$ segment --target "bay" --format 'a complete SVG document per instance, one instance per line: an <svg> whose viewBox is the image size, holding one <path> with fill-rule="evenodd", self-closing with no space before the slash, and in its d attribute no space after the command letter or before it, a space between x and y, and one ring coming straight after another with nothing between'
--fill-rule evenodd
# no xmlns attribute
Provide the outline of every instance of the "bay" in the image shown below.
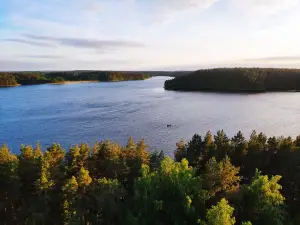
<svg viewBox="0 0 300 225"><path fill-rule="evenodd" d="M195 132L204 135L208 130L215 132L223 128L230 137L240 130L248 137L253 129L263 132L270 136L295 136L300 134L300 93L293 92L281 93L237 94L186 92L165 91L163 87L164 81L171 77L154 77L148 80L111 83L82 83L62 85L34 85L0 89L0 143L7 143L13 152L19 152L21 143L34 145L38 140L44 148L54 142L62 144L66 148L74 144L83 142L94 143L101 140L109 139L124 144L130 135L136 140L144 138L150 150L164 150L166 154L172 155L176 147L176 142L182 138L189 140ZM166 127L169 123L172 127Z"/></svg>

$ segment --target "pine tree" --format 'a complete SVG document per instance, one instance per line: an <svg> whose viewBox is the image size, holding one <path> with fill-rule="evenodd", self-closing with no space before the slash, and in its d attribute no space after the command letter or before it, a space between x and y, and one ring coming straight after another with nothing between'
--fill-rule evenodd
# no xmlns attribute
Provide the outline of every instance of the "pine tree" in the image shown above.
<svg viewBox="0 0 300 225"><path fill-rule="evenodd" d="M229 157L226 156L220 163L220 168L221 174L220 172L221 180L221 190L225 192L236 190L236 189L239 185L239 183L241 180L240 176L238 175L239 173L239 168L232 165L230 160Z"/></svg>

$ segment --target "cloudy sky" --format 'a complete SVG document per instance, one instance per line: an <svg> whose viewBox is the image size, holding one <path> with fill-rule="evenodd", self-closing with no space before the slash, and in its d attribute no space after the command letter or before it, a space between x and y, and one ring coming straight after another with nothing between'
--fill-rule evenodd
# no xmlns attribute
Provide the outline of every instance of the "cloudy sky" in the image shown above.
<svg viewBox="0 0 300 225"><path fill-rule="evenodd" d="M175 70L179 69L190 70L201 68L244 66L277 67L287 67L300 68L300 0L0 0L0 70L62 70L85 69L140 70Z"/></svg>

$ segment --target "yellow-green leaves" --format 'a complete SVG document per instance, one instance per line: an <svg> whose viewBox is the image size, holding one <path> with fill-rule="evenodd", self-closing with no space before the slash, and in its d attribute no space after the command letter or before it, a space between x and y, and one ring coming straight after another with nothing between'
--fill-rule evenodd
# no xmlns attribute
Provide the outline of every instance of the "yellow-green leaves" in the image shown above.
<svg viewBox="0 0 300 225"><path fill-rule="evenodd" d="M142 176L136 182L134 189L133 207L129 214L136 217L138 224L187 224L191 221L196 222L203 210L206 196L205 192L201 188L201 182L200 178L195 176L194 170L189 166L189 162L185 159L180 162L176 162L169 157L165 157L161 162L161 164L157 171L150 171L148 166L142 166Z"/></svg>
<svg viewBox="0 0 300 225"><path fill-rule="evenodd" d="M253 193L262 204L279 205L283 204L285 198L281 195L280 191L283 187L277 183L281 180L281 176L272 176L269 180L269 177L267 176L260 175L260 172L257 172L252 183L248 188L249 192Z"/></svg>
<svg viewBox="0 0 300 225"><path fill-rule="evenodd" d="M221 189L226 192L229 191L235 190L239 185L239 183L241 180L240 176L238 175L240 170L241 169L232 165L229 158L227 157L220 162L220 167L221 175L220 173L221 179Z"/></svg>
<svg viewBox="0 0 300 225"><path fill-rule="evenodd" d="M234 217L232 217L234 210L234 208L229 205L227 200L223 198L219 203L207 211L207 216L206 214L207 220L207 225L234 225L235 223L236 222Z"/></svg>
<svg viewBox="0 0 300 225"><path fill-rule="evenodd" d="M205 166L205 171L203 177L206 187L210 193L214 195L216 193L222 191L222 192L226 192L234 190L239 186L239 183L241 179L239 175L239 168L232 165L229 158L226 156L221 162L217 162L215 158L211 158Z"/></svg>
<svg viewBox="0 0 300 225"><path fill-rule="evenodd" d="M85 188L86 187L92 182L92 178L89 175L89 171L83 168L81 168L79 172L78 179L77 177L79 187Z"/></svg>
<svg viewBox="0 0 300 225"><path fill-rule="evenodd" d="M71 179L70 177L69 181L68 179L67 182L63 187L63 191L71 193L76 193L78 189L78 183L75 177L73 175Z"/></svg>
<svg viewBox="0 0 300 225"><path fill-rule="evenodd" d="M8 163L9 162L16 162L18 161L17 156L11 153L7 145L6 146L5 144L0 147L0 164Z"/></svg>
<svg viewBox="0 0 300 225"><path fill-rule="evenodd" d="M251 215L246 218L256 224L266 224L283 225L286 220L284 207L284 198L280 192L283 187L278 183L281 178L280 176L274 176L270 177L261 175L261 173L257 171L255 176L251 184L246 188L245 195L243 201L243 210L246 215Z"/></svg>

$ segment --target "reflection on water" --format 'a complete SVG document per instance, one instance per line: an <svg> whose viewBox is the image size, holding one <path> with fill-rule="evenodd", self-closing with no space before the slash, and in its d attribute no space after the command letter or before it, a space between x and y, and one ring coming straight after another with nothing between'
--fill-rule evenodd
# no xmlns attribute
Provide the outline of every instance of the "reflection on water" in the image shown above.
<svg viewBox="0 0 300 225"><path fill-rule="evenodd" d="M49 85L27 86L5 89L0 89L0 142L6 142L15 152L19 151L20 143L33 144L38 141L45 146L57 141L65 147L82 141L91 143L108 138L124 144L131 134L135 139L145 138L151 149L163 150L172 156L176 141L183 137L188 140L195 133L205 134L209 130L214 132L222 128L231 136L240 129L247 135L254 129L265 132L269 135L289 135L294 136L300 133L300 93L287 93L235 94L196 93L165 91L163 85L167 77L156 77L145 81L137 81L113 83L88 83L64 85ZM172 124L172 127L167 127L167 124Z"/></svg>

